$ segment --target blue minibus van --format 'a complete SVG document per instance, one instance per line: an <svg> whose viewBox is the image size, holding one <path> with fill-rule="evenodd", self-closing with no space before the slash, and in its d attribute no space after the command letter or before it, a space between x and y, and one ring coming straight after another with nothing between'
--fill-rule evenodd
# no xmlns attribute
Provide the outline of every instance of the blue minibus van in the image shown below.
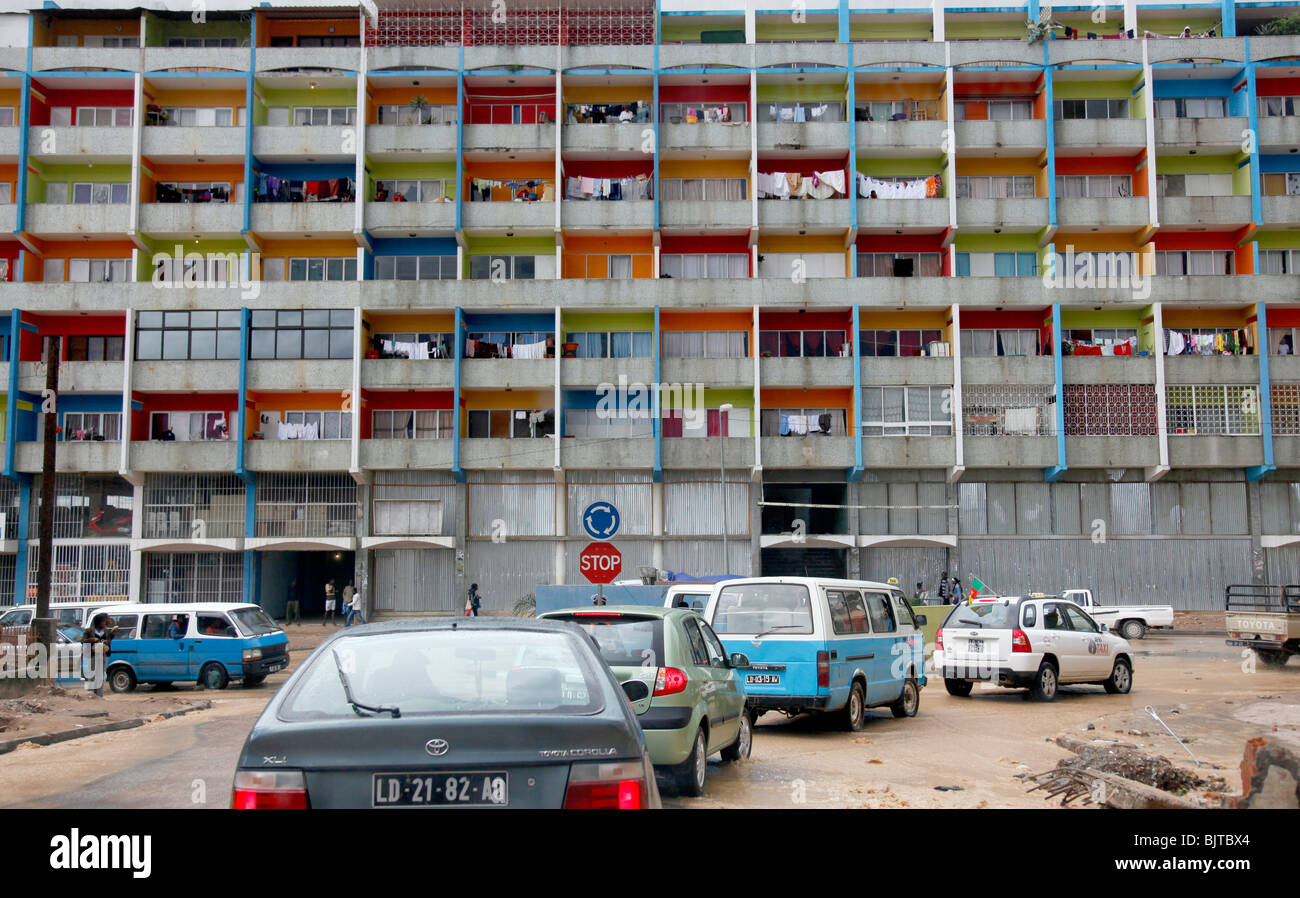
<svg viewBox="0 0 1300 898"><path fill-rule="evenodd" d="M744 677L748 707L755 713L773 710L792 715L807 712L834 713L847 730L862 729L868 707L888 707L895 717L913 717L919 708L920 689L925 685L923 615L916 615L898 587L877 582L807 577L761 577L726 581L715 586L704 615L729 653L741 652L751 660Z"/></svg>
<svg viewBox="0 0 1300 898"><path fill-rule="evenodd" d="M224 689L231 680L240 680L246 686L258 685L269 675L288 666L287 635L257 604L215 603L184 604L128 604L101 606L94 613L108 613L115 632L107 662L106 678L113 692L130 692L140 683L192 682L213 689ZM179 623L173 634L173 620Z"/></svg>

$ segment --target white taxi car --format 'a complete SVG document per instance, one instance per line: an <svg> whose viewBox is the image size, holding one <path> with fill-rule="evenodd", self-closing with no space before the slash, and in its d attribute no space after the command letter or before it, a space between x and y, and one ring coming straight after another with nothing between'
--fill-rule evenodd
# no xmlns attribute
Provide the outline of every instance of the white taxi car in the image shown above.
<svg viewBox="0 0 1300 898"><path fill-rule="evenodd" d="M973 604L955 606L937 633L932 663L951 696L969 697L976 681L983 681L1006 687L1028 687L1031 699L1053 701L1061 684L1098 684L1111 694L1127 694L1132 687L1133 672L1130 644L1090 618L1078 605L1055 596L1033 594L1027 597L998 597L977 599Z"/></svg>

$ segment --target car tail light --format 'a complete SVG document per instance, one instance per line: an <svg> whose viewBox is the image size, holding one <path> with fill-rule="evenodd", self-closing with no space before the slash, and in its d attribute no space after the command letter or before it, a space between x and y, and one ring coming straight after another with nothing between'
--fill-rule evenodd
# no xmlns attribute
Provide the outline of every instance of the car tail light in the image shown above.
<svg viewBox="0 0 1300 898"><path fill-rule="evenodd" d="M564 803L564 809L639 809L647 807L648 788L644 763L636 762L616 763L585 763L572 765Z"/></svg>
<svg viewBox="0 0 1300 898"><path fill-rule="evenodd" d="M825 651L819 651L816 656L817 670L817 683L819 688L829 688L829 653Z"/></svg>
<svg viewBox="0 0 1300 898"><path fill-rule="evenodd" d="M1022 630L1014 629L1011 636L1012 650L1013 653L1028 653L1032 651L1030 642L1026 634Z"/></svg>
<svg viewBox="0 0 1300 898"><path fill-rule="evenodd" d="M613 611L577 611L572 613L574 617L588 617L611 618L619 618L623 616L623 612Z"/></svg>
<svg viewBox="0 0 1300 898"><path fill-rule="evenodd" d="M657 696L674 694L682 692L686 689L688 680L685 672L675 668L669 668L659 667L657 673L653 695Z"/></svg>
<svg viewBox="0 0 1300 898"><path fill-rule="evenodd" d="M944 650L943 635L943 630L941 628L937 630L935 640L935 648L938 650Z"/></svg>
<svg viewBox="0 0 1300 898"><path fill-rule="evenodd" d="M252 771L242 770L237 772L234 781L231 808L236 809L306 809L310 807L304 774L300 771Z"/></svg>

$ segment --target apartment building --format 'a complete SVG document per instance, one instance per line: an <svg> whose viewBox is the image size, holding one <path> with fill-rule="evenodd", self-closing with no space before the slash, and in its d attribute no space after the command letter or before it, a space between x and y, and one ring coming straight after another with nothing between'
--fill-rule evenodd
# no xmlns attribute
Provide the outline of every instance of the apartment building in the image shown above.
<svg viewBox="0 0 1300 898"><path fill-rule="evenodd" d="M2 468L0 602L29 601L35 592L43 414L58 415L54 598L257 601L278 615L294 579L311 612L327 578L360 583L374 613L457 612L472 581L499 612L541 583L578 583L583 509L598 500L618 506L624 571L838 574L934 585L942 571L1011 591L1089 586L1102 597L1213 609L1229 582L1300 582L1300 291L1300 37L1270 32L1300 4L1135 2L1080 6L860 0L783 12L739 0L373 4L283 2L200 12L105 0L97 11L44 8L0 15L0 298ZM58 405L45 413L44 338L60 338Z"/></svg>

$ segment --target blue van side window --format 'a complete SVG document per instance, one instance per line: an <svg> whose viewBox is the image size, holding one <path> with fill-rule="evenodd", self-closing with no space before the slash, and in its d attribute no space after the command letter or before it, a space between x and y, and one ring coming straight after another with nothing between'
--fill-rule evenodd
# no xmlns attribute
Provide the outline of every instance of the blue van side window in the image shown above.
<svg viewBox="0 0 1300 898"><path fill-rule="evenodd" d="M876 593L868 593L866 597L867 609L871 622L873 631L877 633L895 632L897 628L886 596Z"/></svg>

